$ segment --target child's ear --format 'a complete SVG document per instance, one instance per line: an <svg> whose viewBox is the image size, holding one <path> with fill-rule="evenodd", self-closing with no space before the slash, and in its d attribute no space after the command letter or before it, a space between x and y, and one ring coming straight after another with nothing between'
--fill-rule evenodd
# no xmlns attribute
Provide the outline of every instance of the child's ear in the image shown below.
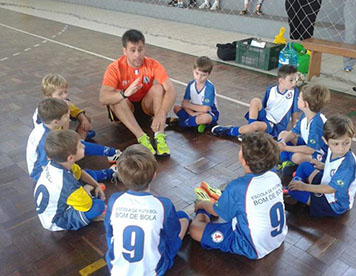
<svg viewBox="0 0 356 276"><path fill-rule="evenodd" d="M157 177L157 172L155 172L152 178L152 180L155 179L156 175Z"/></svg>
<svg viewBox="0 0 356 276"><path fill-rule="evenodd" d="M67 162L74 162L77 160L74 160L74 155L70 154L67 158Z"/></svg>
<svg viewBox="0 0 356 276"><path fill-rule="evenodd" d="M322 136L322 138L325 144L328 145L328 141L326 140L324 136Z"/></svg>

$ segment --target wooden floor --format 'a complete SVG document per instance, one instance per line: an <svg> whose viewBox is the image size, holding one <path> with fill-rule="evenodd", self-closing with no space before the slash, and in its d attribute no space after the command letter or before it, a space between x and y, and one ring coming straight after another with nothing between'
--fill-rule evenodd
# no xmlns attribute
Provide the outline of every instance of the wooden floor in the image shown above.
<svg viewBox="0 0 356 276"><path fill-rule="evenodd" d="M41 78L48 72L61 73L69 82L70 99L92 116L93 128L98 133L94 141L122 149L136 142L133 135L122 125L117 126L108 121L105 108L98 103L98 95L104 71L110 62L122 54L120 38L30 16L0 9L0 188L0 275L77 275L84 268L84 275L108 275L107 267L102 265L106 249L104 223L96 222L78 232L50 232L42 228L35 212L32 193L33 183L28 176L25 159L25 149L28 136L32 128L31 117L36 106L43 96L40 87ZM340 218L310 218L304 208L290 208L287 215L289 230L286 240L280 248L261 260L252 261L240 256L202 249L200 245L187 236L172 268L166 275L356 275L356 208ZM239 146L235 141L217 138L205 133L200 135L194 131L181 131L167 130L167 137L172 153L171 158L159 159L158 176L151 186L153 193L168 197L173 201L177 209L189 208L195 200L193 189L203 180L218 187L243 174L237 155ZM211 76L219 94L230 98L230 100L218 98L222 124L242 124L247 107L236 102L248 103L255 96L262 97L267 85L276 82L273 77L217 63ZM195 57L147 45L147 55L160 60L173 79L185 83L192 79L191 68ZM356 98L333 92L331 104L323 111L327 115L338 112L350 115L355 123ZM110 166L103 157L91 157L80 162L84 167L96 169ZM175 81L179 103L182 98L185 87ZM108 184L107 196L124 187Z"/></svg>

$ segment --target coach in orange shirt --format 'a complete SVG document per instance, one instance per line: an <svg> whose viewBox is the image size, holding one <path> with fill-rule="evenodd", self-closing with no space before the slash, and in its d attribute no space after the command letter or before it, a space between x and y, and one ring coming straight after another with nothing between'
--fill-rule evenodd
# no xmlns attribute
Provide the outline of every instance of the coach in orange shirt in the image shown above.
<svg viewBox="0 0 356 276"><path fill-rule="evenodd" d="M119 120L135 135L139 143L148 148L152 153L161 156L170 155L170 151L165 139L164 129L167 114L174 104L176 99L176 91L163 66L157 61L151 58L145 57L145 39L143 34L137 30L132 29L125 32L122 38L123 51L124 55L109 65L105 73L99 98L100 102L108 106L109 115L111 120L115 121ZM134 108L141 108L144 113L153 117L151 128L154 133L154 148L150 141L150 137L144 132L138 123L134 115Z"/></svg>

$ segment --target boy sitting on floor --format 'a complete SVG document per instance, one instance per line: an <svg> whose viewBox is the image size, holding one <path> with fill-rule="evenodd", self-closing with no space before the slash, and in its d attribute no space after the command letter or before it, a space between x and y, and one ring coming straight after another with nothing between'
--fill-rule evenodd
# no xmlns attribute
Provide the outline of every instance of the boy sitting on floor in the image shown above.
<svg viewBox="0 0 356 276"><path fill-rule="evenodd" d="M230 182L215 204L210 201L197 201L195 205L196 216L190 227L190 234L193 239L200 242L205 249L218 249L225 252L229 252L245 256L251 259L260 259L280 246L285 239L288 229L286 225L286 221L281 181L276 172L270 170L277 164L279 157L279 150L278 145L269 134L255 132L242 136L242 142L239 154L239 159L247 174ZM211 215L222 217L227 222L223 223L211 223Z"/></svg>

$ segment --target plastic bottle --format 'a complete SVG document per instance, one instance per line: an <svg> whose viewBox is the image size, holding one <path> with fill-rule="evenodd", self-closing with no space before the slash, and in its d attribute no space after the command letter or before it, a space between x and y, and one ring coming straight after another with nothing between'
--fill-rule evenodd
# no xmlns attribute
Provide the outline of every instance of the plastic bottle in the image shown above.
<svg viewBox="0 0 356 276"><path fill-rule="evenodd" d="M289 41L286 46L280 51L279 58L279 62L278 67L280 67L288 64L293 66L296 68L297 68L298 58L297 52L293 49L292 45Z"/></svg>

